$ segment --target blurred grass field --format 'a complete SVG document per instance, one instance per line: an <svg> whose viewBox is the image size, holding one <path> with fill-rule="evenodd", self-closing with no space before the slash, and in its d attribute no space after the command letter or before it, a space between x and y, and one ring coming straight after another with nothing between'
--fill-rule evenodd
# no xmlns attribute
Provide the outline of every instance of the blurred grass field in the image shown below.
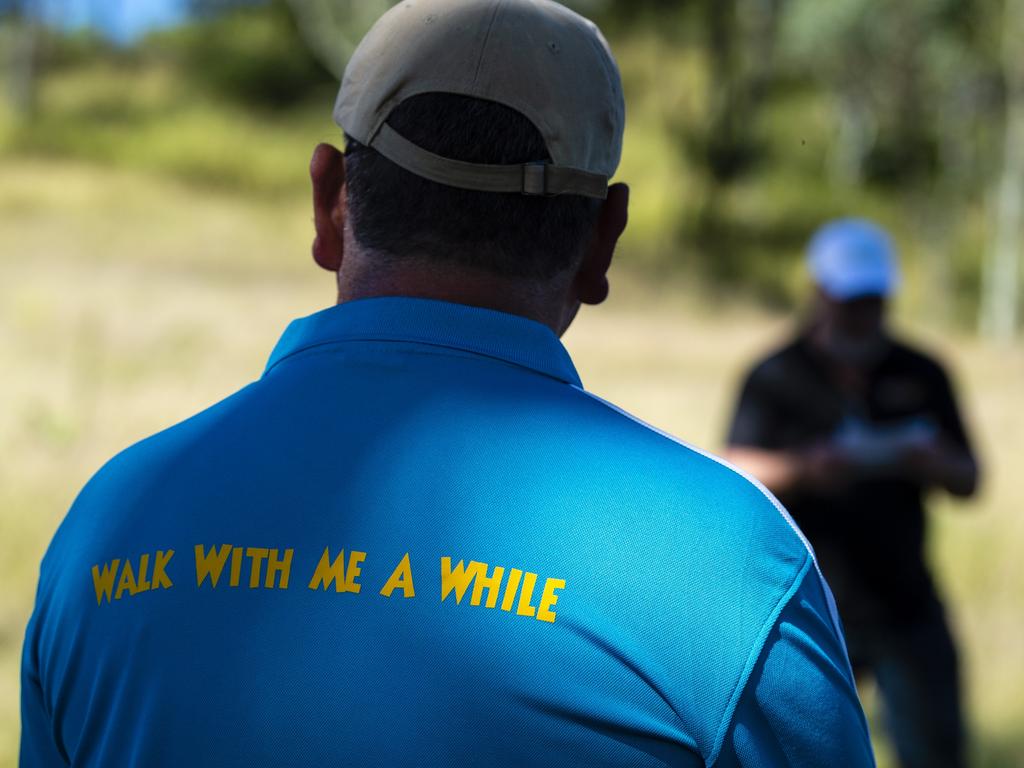
<svg viewBox="0 0 1024 768"><path fill-rule="evenodd" d="M0 765L14 765L18 738L18 671L23 629L31 607L38 563L50 536L82 483L115 451L212 403L257 377L276 338L290 319L328 305L333 298L331 276L315 269L307 253L312 231L305 196L251 197L195 187L142 172L63 161L4 158L0 164L0 401L0 574L6 588L0 594ZM1024 612L1020 609L1024 588L1024 472L1024 358L1020 349L998 348L915 325L911 331L952 363L987 466L985 492L980 502L962 508L941 500L934 506L932 555L963 645L977 766L1024 766ZM612 298L602 307L585 309L565 339L588 388L682 438L709 448L719 448L737 378L749 359L785 336L790 320L742 304L712 301L680 280L652 281L632 271L627 251L613 274Z"/></svg>

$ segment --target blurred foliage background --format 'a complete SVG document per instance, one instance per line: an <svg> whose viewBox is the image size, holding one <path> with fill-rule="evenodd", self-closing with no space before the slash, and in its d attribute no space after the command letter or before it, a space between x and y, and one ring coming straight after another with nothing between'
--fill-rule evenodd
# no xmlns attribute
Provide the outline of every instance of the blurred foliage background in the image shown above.
<svg viewBox="0 0 1024 768"><path fill-rule="evenodd" d="M895 231L912 277L911 309L944 323L1009 338L1019 327L1024 141L1024 12L1021 0L725 0L578 0L574 5L594 16L613 39L630 95L630 134L622 178L641 180L629 244L630 264L656 272L684 273L734 294L737 288L773 306L790 306L801 293L800 249L809 231L823 219L857 209ZM349 52L387 0L180 0L188 22L126 43L112 43L95 30L56 31L30 12L29 0L0 0L8 6L2 31L8 79L0 148L4 156L62 157L152 172L211 187L267 196L286 195L305 186L292 160L312 131L328 131L324 110ZM58 9L70 0L35 0Z"/></svg>
<svg viewBox="0 0 1024 768"><path fill-rule="evenodd" d="M870 216L895 234L907 279L896 310L899 325L953 362L987 463L987 490L974 515L938 499L931 550L963 642L977 765L1024 766L1024 574L1018 552L1024 544L1024 355L1019 341L1024 230L1024 0L578 0L572 4L602 25L622 68L629 112L620 178L632 184L630 228L619 252L610 303L584 313L565 339L589 388L677 434L712 448L720 445L737 378L751 358L782 338L807 294L801 249L811 231L830 216ZM345 59L387 0L0 0L0 474L0 764L14 764L18 732L18 659L40 555L75 493L110 454L226 395L255 376L285 322L331 303L332 286L306 257L311 236L306 167L315 142L342 140L329 115ZM152 28L127 23L145 8L161 10Z"/></svg>

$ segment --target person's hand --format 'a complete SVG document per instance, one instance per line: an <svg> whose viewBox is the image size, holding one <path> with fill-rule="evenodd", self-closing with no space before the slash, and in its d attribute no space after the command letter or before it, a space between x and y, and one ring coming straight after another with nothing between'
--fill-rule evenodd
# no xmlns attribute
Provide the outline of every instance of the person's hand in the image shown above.
<svg viewBox="0 0 1024 768"><path fill-rule="evenodd" d="M815 444L803 452L800 458L801 464L801 484L808 490L820 493L835 493L846 487L853 478L856 470L856 464L847 450L833 441L826 441Z"/></svg>
<svg viewBox="0 0 1024 768"><path fill-rule="evenodd" d="M940 487L957 496L965 497L974 494L978 480L978 468L973 456L967 451L934 434L927 437L905 441L901 449L898 467L899 476L924 487Z"/></svg>
<svg viewBox="0 0 1024 768"><path fill-rule="evenodd" d="M942 473L942 469L947 461L947 451L941 441L934 436L926 438L906 441L902 447L897 465L900 474L912 481L927 485L933 484Z"/></svg>

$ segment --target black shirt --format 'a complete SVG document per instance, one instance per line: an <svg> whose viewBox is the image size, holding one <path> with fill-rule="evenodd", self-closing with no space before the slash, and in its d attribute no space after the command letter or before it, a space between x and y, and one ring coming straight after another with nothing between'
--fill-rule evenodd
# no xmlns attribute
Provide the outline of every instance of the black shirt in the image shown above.
<svg viewBox="0 0 1024 768"><path fill-rule="evenodd" d="M859 390L840 386L836 367L802 335L755 366L744 382L729 435L729 445L775 450L800 450L855 427L869 431L906 428L911 424L937 431L942 438L971 450L947 375L937 361L897 341L891 339L883 356L864 372ZM921 485L905 477L880 475L856 480L840 492L829 494L802 491L779 496L816 549L821 566L832 587L848 630L870 623L900 625L912 622L929 610L937 599L924 559L925 520Z"/></svg>

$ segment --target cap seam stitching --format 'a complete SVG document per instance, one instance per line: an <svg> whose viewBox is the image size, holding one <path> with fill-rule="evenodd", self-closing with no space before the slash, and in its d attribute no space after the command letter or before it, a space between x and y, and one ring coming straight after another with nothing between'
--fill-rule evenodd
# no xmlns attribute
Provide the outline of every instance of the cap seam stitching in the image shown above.
<svg viewBox="0 0 1024 768"><path fill-rule="evenodd" d="M499 0L496 3L483 38L477 63L475 69L472 82L475 87L478 80L484 57L492 30L495 24L497 16L505 0Z"/></svg>

